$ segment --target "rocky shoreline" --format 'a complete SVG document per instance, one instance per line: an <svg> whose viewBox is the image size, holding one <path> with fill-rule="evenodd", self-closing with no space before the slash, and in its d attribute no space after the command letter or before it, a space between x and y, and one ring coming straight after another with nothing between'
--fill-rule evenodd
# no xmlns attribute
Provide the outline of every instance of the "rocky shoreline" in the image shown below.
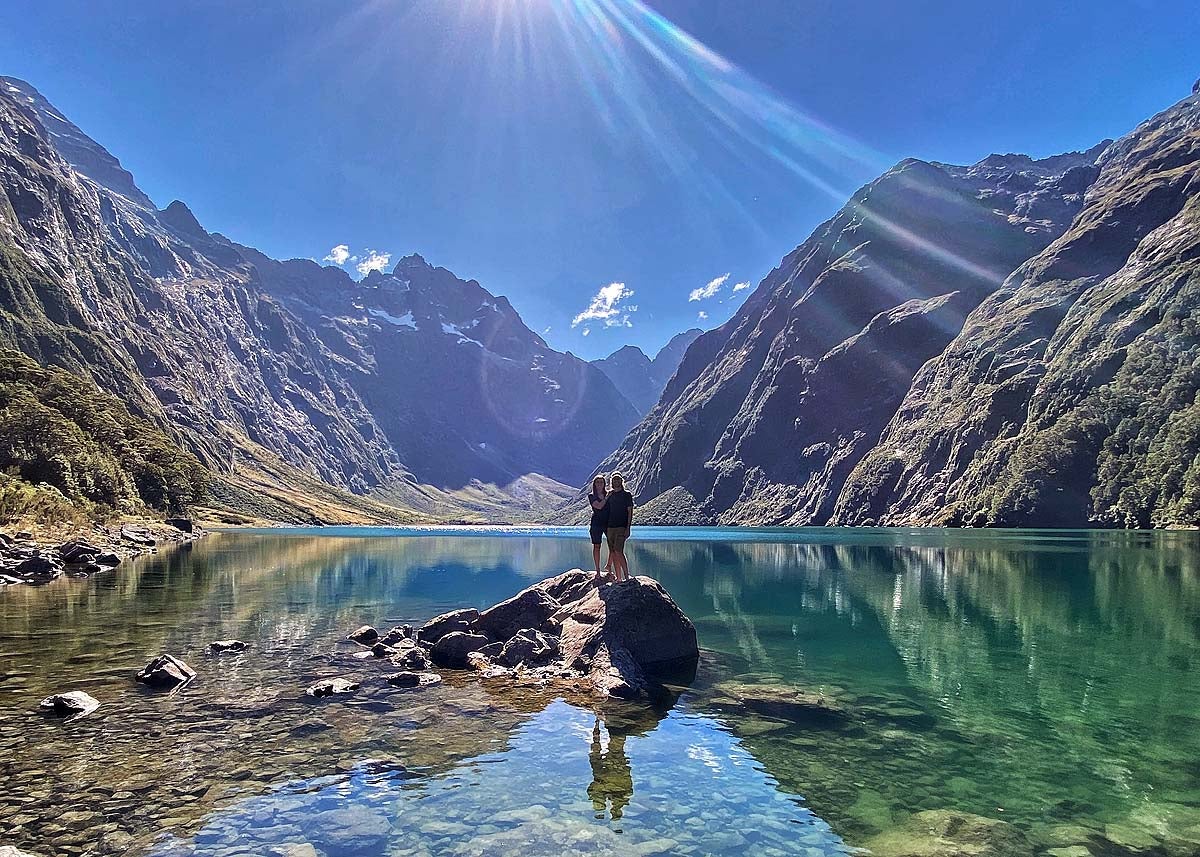
<svg viewBox="0 0 1200 857"><path fill-rule="evenodd" d="M157 551L159 547L175 545L196 540L207 533L189 518L175 517L160 522L138 519L75 529L67 533L60 530L0 532L0 586L23 584L42 585L64 576L82 578L113 569L125 560Z"/></svg>

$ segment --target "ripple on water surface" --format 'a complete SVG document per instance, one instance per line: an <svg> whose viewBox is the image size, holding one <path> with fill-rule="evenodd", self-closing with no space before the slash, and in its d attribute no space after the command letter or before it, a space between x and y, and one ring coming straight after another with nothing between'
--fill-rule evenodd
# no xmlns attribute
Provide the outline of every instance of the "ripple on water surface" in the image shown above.
<svg viewBox="0 0 1200 857"><path fill-rule="evenodd" d="M948 809L1011 822L1027 838L1030 855L1058 848L1129 854L1200 853L1200 686L1193 668L1200 650L1200 553L1195 533L645 530L629 550L634 569L657 576L696 623L706 655L697 682L666 712L608 705L600 714L557 699L504 694L452 674L442 687L413 692L387 687L379 663L354 660L340 638L357 625L417 622L450 608L493 604L542 577L591 561L580 531L464 532L435 530L230 533L87 580L0 590L0 842L47 853L318 854L757 853L839 853L903 826L914 813ZM156 695L133 683L132 674L160 650L180 655L201 673L198 682L176 696ZM40 697L83 688L102 701L96 714L68 724L35 713ZM349 674L365 680L354 698L314 704L302 689L317 678ZM839 718L815 720L778 700L799 688L838 707ZM206 642L233 637L252 644L244 653L211 658Z"/></svg>

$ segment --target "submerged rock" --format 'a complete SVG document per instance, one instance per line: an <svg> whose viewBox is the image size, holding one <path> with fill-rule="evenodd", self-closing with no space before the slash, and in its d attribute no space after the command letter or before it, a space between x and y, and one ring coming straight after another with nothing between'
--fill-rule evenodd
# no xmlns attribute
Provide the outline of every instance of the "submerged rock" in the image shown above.
<svg viewBox="0 0 1200 857"><path fill-rule="evenodd" d="M321 698L336 695L345 695L353 693L360 687L359 683L344 679L337 678L335 679L325 679L317 682L307 688L306 694L312 697Z"/></svg>
<svg viewBox="0 0 1200 857"><path fill-rule="evenodd" d="M782 685L758 683L725 682L717 685L714 689L720 695L712 702L716 707L723 708L737 707L760 714L818 727L836 727L848 721L848 713L838 702L823 695Z"/></svg>
<svg viewBox="0 0 1200 857"><path fill-rule="evenodd" d="M222 640L214 641L209 644L209 650L215 653L235 652L242 652L247 648L247 644L242 641L233 639Z"/></svg>
<svg viewBox="0 0 1200 857"><path fill-rule="evenodd" d="M407 688L426 687L442 683L442 678L439 674L430 672L418 672L406 671L387 676L388 683L396 687Z"/></svg>
<svg viewBox="0 0 1200 857"><path fill-rule="evenodd" d="M72 719L88 715L100 706L100 702L86 692L80 691L71 691L50 696L42 700L39 704L39 708L45 712Z"/></svg>
<svg viewBox="0 0 1200 857"><path fill-rule="evenodd" d="M865 843L867 850L875 857L1031 857L1033 850L1030 843L1022 832L1011 824L996 819L950 810L930 810L915 814L900 826L874 837Z"/></svg>
<svg viewBox="0 0 1200 857"><path fill-rule="evenodd" d="M196 672L183 661L169 654L164 653L151 661L137 674L136 681L157 689L176 689L191 682L196 676Z"/></svg>

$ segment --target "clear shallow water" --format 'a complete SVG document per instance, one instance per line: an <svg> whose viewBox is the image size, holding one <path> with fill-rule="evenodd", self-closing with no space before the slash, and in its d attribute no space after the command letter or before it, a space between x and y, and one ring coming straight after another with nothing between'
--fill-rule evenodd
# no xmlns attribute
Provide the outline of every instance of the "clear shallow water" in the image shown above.
<svg viewBox="0 0 1200 857"><path fill-rule="evenodd" d="M925 809L954 809L1007 820L1030 834L1034 851L1082 842L1185 854L1200 820L1200 537L1193 533L981 532L870 530L643 530L629 552L634 571L658 577L697 625L706 656L696 683L663 712L608 704L599 713L549 697L517 696L458 676L427 692L396 691L381 683L381 665L354 660L338 639L356 625L413 622L461 605L488 606L540 578L589 561L588 544L579 531L301 530L216 534L189 548L88 580L0 590L0 840L48 853L264 854L310 844L324 854L843 853ZM733 701L766 685L824 692L853 714L854 728L832 729L768 716ZM186 692L166 698L134 685L131 674L160 649L184 656L202 675ZM32 710L44 694L85 688L103 702L92 717L69 723L45 719ZM364 689L349 701L314 704L301 695L313 678L360 675ZM253 645L241 656L209 658L206 642L228 636Z"/></svg>

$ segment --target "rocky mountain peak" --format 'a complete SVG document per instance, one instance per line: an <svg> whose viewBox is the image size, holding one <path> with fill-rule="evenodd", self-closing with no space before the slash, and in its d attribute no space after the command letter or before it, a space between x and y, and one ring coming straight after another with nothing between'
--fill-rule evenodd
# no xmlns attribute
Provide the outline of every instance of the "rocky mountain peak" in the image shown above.
<svg viewBox="0 0 1200 857"><path fill-rule="evenodd" d="M9 96L31 108L48 135L55 149L76 171L143 208L155 210L153 203L137 186L132 176L110 152L86 134L57 110L34 86L19 78L0 76L0 86Z"/></svg>
<svg viewBox="0 0 1200 857"><path fill-rule="evenodd" d="M160 220L177 231L189 236L207 239L212 237L202 226L187 205L179 200L173 200L166 208L158 212Z"/></svg>

